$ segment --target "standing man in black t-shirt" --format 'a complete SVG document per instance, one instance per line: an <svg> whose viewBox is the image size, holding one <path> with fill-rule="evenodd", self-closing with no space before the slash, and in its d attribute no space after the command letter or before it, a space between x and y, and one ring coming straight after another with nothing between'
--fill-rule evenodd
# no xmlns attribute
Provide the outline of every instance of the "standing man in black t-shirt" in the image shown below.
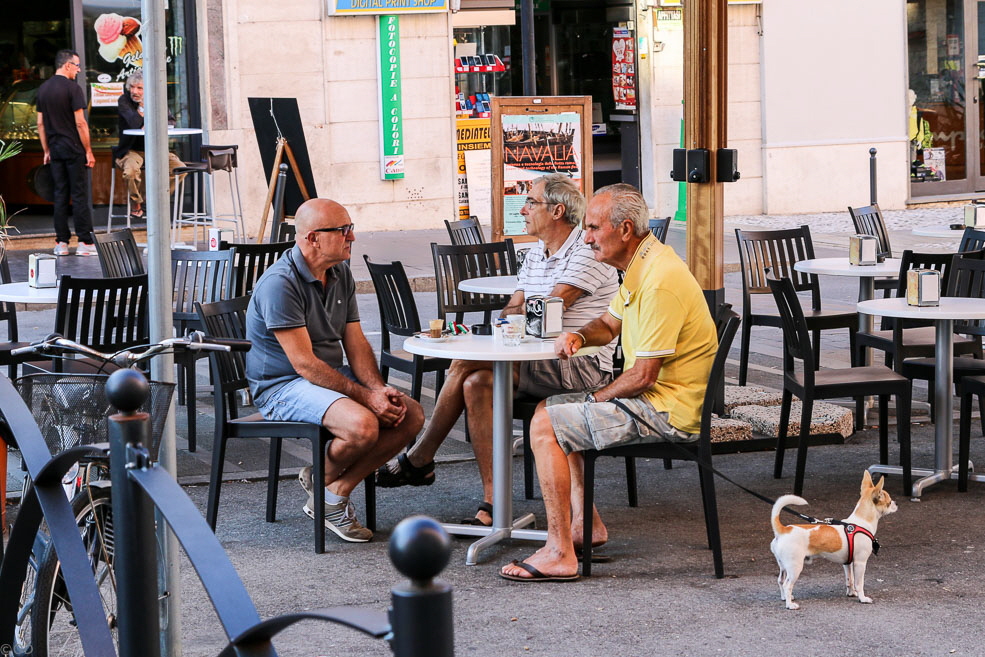
<svg viewBox="0 0 985 657"><path fill-rule="evenodd" d="M68 224L69 204L71 200L75 231L79 241L76 255L97 255L93 242L92 224L88 198L88 179L86 168L94 167L95 161L91 148L88 124L84 113L87 103L83 89L74 81L80 69L80 56L73 50L59 50L55 58L56 73L39 88L37 99L37 118L38 132L44 153L44 164L50 164L54 188L54 225L56 233L55 255L69 255L69 241L72 235Z"/></svg>

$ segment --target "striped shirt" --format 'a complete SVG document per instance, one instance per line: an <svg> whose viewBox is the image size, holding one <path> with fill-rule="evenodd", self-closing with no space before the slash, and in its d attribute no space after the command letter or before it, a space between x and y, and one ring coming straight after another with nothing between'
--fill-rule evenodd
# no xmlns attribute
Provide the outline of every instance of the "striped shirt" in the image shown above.
<svg viewBox="0 0 985 657"><path fill-rule="evenodd" d="M584 294L563 312L563 330L569 332L578 330L607 311L610 300L620 291L617 273L613 267L596 261L590 246L583 242L583 229L575 227L558 251L548 257L545 253L545 245L542 240L528 250L524 263L518 275L517 291L523 291L525 299L534 296L549 296L556 285L565 284L584 290ZM598 357L603 370L612 371L612 356L616 340L599 350Z"/></svg>

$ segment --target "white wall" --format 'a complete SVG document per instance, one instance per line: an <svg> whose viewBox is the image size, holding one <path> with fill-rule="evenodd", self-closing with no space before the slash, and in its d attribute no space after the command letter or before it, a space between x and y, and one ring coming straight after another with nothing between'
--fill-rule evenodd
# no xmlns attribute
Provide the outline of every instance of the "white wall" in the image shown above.
<svg viewBox="0 0 985 657"><path fill-rule="evenodd" d="M897 0L801 0L762 0L763 205L765 211L772 214L843 210L848 206L869 203L868 150L874 145L879 151L879 203L885 208L903 208L907 197L906 77L905 5Z"/></svg>

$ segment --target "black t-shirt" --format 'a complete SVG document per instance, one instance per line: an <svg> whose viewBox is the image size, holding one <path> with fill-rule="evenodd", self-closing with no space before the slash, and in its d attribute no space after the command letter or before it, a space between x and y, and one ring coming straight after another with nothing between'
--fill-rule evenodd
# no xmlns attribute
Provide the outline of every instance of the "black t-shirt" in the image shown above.
<svg viewBox="0 0 985 657"><path fill-rule="evenodd" d="M56 74L40 86L37 97L37 110L42 113L44 130L52 158L67 159L76 157L85 153L75 122L75 111L86 108L87 104L84 92L78 84L64 76Z"/></svg>

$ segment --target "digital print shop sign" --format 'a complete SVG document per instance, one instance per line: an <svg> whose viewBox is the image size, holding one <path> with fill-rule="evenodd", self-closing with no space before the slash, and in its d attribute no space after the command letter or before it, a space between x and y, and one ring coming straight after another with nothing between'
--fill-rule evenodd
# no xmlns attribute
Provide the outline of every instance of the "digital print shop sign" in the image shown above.
<svg viewBox="0 0 985 657"><path fill-rule="evenodd" d="M449 0L327 0L328 15L379 15L433 13L447 12L449 8Z"/></svg>

